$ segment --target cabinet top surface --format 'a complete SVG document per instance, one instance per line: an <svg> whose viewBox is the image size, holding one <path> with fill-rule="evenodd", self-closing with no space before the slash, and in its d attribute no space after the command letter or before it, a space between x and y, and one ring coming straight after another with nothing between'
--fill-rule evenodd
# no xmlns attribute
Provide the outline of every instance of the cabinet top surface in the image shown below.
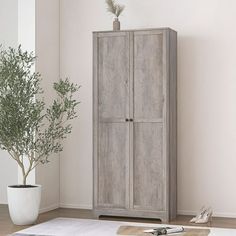
<svg viewBox="0 0 236 236"><path fill-rule="evenodd" d="M151 28L135 29L128 29L116 31L111 30L103 31L93 31L93 33L112 33L127 32L131 32L146 31L154 31L158 30L162 31L166 30L164 31L172 31L176 32L176 31L170 28L166 27L161 27L163 28Z"/></svg>

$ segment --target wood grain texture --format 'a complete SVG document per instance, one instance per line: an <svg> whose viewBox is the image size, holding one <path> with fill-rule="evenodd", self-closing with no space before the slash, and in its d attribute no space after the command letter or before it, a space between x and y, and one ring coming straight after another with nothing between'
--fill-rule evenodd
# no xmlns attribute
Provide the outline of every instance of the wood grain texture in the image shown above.
<svg viewBox="0 0 236 236"><path fill-rule="evenodd" d="M153 229L156 227L134 226L120 226L117 232L117 235L121 235L139 236L150 236L150 233L146 233L143 231ZM184 232L176 234L179 236L208 236L210 233L211 232L210 229L185 229Z"/></svg>
<svg viewBox="0 0 236 236"><path fill-rule="evenodd" d="M42 223L58 217L78 218L85 219L95 219L94 214L92 210L63 208L59 208L55 210L40 214L36 224ZM0 236L5 236L20 230L31 227L32 226L19 226L13 225L9 215L8 206L6 205L0 205ZM207 227L214 227L229 228L236 229L236 218L231 218L213 217L213 221L206 224L201 225ZM160 220L156 219L156 217L151 219L149 218L135 218L104 216L100 217L100 221L101 220L133 222L146 223L150 223L161 224ZM173 221L168 222L172 225L180 225L197 226L194 224L189 222L193 216L179 216Z"/></svg>
<svg viewBox="0 0 236 236"><path fill-rule="evenodd" d="M134 118L140 118L157 119L162 118L164 97L163 92L163 40L163 35L160 33L154 34L138 34L134 33Z"/></svg>
<svg viewBox="0 0 236 236"><path fill-rule="evenodd" d="M94 142L94 212L97 216L101 215L158 218L167 221L174 218L176 214L176 131L176 60L176 32L168 28L161 29L121 31L117 32L95 32L94 37L94 79Z"/></svg>
<svg viewBox="0 0 236 236"><path fill-rule="evenodd" d="M99 51L98 58L98 92L99 94L98 99L99 119L108 118L121 118L125 119L129 114L129 42L127 34L117 35L116 33L115 37L100 37L98 40L98 47Z"/></svg>
<svg viewBox="0 0 236 236"><path fill-rule="evenodd" d="M94 132L94 140L96 153L94 153L94 205L98 208L110 208L119 209L128 208L129 202L128 196L129 188L129 124L124 121L129 115L129 50L129 33L117 33L113 35L94 34L95 47L98 52L94 54L94 62L96 70L94 74L94 95L94 117L96 117L94 121L96 125Z"/></svg>
<svg viewBox="0 0 236 236"><path fill-rule="evenodd" d="M169 218L172 219L176 218L177 206L177 33L174 31L169 31L169 51L168 56L169 64L168 62L169 68L169 123L169 161L170 159L169 166L169 186L170 190L169 195Z"/></svg>
<svg viewBox="0 0 236 236"><path fill-rule="evenodd" d="M165 194L166 188L165 180L166 178L166 173L165 158L163 155L163 125L156 123L135 123L134 128L134 174L133 178L134 182L134 208L137 209L157 211L162 211L166 210Z"/></svg>
<svg viewBox="0 0 236 236"><path fill-rule="evenodd" d="M126 191L126 184L129 180L129 177L127 175L127 160L129 157L129 129L127 129L127 123L101 123L99 126L99 135L98 174L98 207L126 208L126 198L128 193Z"/></svg>
<svg viewBox="0 0 236 236"><path fill-rule="evenodd" d="M95 208L97 207L97 203L98 195L97 197L98 189L98 167L97 169L98 163L98 120L99 122L98 115L98 62L97 64L98 58L98 34L94 32L93 37L93 207Z"/></svg>

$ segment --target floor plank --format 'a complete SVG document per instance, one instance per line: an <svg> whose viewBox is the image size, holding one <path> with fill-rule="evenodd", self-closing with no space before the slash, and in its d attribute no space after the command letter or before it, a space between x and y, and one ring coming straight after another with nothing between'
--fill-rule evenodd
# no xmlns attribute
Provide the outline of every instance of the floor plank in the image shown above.
<svg viewBox="0 0 236 236"><path fill-rule="evenodd" d="M59 217L84 218L82 219L96 219L93 215L91 210L73 209L60 208L46 213L40 214L38 219L37 224ZM29 227L31 226L16 226L11 222L10 217L8 211L7 205L0 205L0 236L5 236L25 228ZM236 229L236 219L232 218L213 218L213 222L201 226L217 227L228 228L232 228ZM99 218L102 220L109 220L124 221L133 222L154 223L162 223L158 220L152 219L126 218L120 217L109 217L103 216ZM175 220L171 221L170 224L183 225L187 225L196 226L196 224L188 223L192 216L178 216Z"/></svg>

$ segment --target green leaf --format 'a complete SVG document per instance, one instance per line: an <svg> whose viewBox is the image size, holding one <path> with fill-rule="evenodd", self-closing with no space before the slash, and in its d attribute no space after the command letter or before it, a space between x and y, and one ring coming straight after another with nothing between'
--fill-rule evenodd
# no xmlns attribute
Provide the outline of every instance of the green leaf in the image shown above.
<svg viewBox="0 0 236 236"><path fill-rule="evenodd" d="M69 133L71 133L72 127L69 121L77 117L77 107L79 103L73 97L80 87L70 82L68 78L64 80L60 79L57 83L54 83L53 87L56 92L57 96L49 107L46 107L43 97L43 90L41 86L42 77L39 73L33 72L33 68L36 58L32 52L23 51L20 45L17 49L12 48L4 49L0 46L0 148L9 152L14 159L18 160L22 164L21 168L26 170L24 159L29 159L32 164L32 168L40 162L47 163L51 154L61 152L63 149L61 141L66 138Z"/></svg>
<svg viewBox="0 0 236 236"><path fill-rule="evenodd" d="M117 4L115 0L106 0L107 7L107 11L114 15L118 18L124 10L125 8L125 6L120 4Z"/></svg>

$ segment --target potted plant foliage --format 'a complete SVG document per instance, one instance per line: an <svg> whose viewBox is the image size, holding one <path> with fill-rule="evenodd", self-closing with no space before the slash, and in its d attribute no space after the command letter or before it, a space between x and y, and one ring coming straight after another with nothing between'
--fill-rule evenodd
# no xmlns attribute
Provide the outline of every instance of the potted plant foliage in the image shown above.
<svg viewBox="0 0 236 236"><path fill-rule="evenodd" d="M40 85L41 77L40 73L32 72L36 57L33 54L22 50L20 45L17 49L11 48L6 49L0 48L0 148L8 152L11 158L16 161L22 172L23 180L21 185L8 186L8 202L11 219L15 224L20 225L31 224L35 222L38 216L41 194L41 186L37 185L27 185L27 178L31 171L40 164L44 164L49 162L49 156L54 153L58 153L62 151L62 145L61 140L66 138L73 128L69 122L77 116L76 108L79 103L73 99L73 95L78 91L79 87L74 84L69 82L68 79L59 81L53 85L53 89L56 91L57 97L48 108L43 99L43 90Z"/></svg>

